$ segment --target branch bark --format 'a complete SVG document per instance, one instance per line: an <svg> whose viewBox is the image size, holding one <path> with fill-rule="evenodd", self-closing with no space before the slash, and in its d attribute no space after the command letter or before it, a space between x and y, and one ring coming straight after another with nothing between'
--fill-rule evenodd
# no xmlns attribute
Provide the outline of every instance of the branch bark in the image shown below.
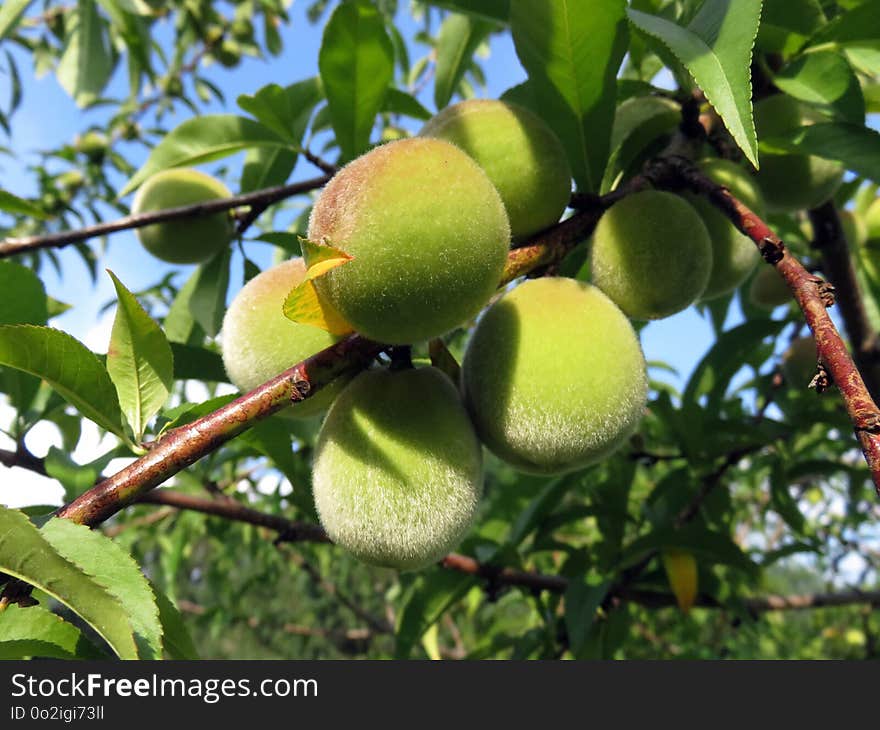
<svg viewBox="0 0 880 730"><path fill-rule="evenodd" d="M124 469L102 481L59 510L58 516L94 527L153 488L263 419L287 406L302 401L340 375L366 367L386 346L353 335L285 371L258 388L242 396L223 407L191 423L167 433L157 441L148 453Z"/></svg>
<svg viewBox="0 0 880 730"><path fill-rule="evenodd" d="M317 525L259 511L231 499L214 499L204 498L169 489L150 491L134 500L139 504L149 504L177 510L187 510L269 529L277 533L275 543L332 543L323 528ZM568 579L560 576L518 570L482 563L471 557L452 552L439 562L444 568L484 579L493 588L505 586L525 588L532 591L546 591L563 594L568 586ZM753 613L782 610L794 610L862 604L880 606L880 591L851 591L783 596L773 595L745 599L744 604ZM668 594L636 590L620 584L613 590L612 601L631 601L649 608L676 606L674 597ZM19 466L44 475L46 471L40 458L0 449L0 462L8 466ZM723 608L719 603L703 595L694 605L707 608Z"/></svg>
<svg viewBox="0 0 880 730"><path fill-rule="evenodd" d="M237 503L196 497L167 489L161 489L143 496L140 502L193 510L209 515L269 528L279 534L275 542L330 542L325 532L317 525L289 520L277 515L266 514ZM492 586L522 587L533 591L566 592L569 580L560 576L510 569L482 563L469 556L453 553L440 560L440 565L447 569L485 579ZM785 596L772 595L745 599L744 603L747 609L753 612L806 609L861 604L880 605L880 591L861 591L851 590L835 593L809 594ZM635 602L648 608L675 606L675 598L670 594L642 591L621 587L614 594L615 600ZM724 608L721 604L703 595L695 605L707 608Z"/></svg>
<svg viewBox="0 0 880 730"><path fill-rule="evenodd" d="M58 511L60 516L94 527L159 484L214 450L258 421L295 402L305 399L343 373L363 369L387 346L353 335L341 342L292 367L272 380L216 411L190 424L174 430L156 442L150 452L116 474L107 478ZM531 238L524 247L512 250L501 282L505 283L538 267L561 260L572 248L590 234L604 210L625 193L621 191L597 200L595 208L578 212L566 221Z"/></svg>
<svg viewBox="0 0 880 730"><path fill-rule="evenodd" d="M880 413L827 310L834 302L834 287L806 270L801 263L788 252L783 242L762 219L733 196L728 189L713 182L704 175L687 159L675 157L655 159L647 167L644 176L657 187L673 190L687 189L704 196L728 217L738 229L755 243L767 263L774 266L789 286L813 334L821 364L837 385L869 468L877 493L880 498Z"/></svg>
<svg viewBox="0 0 880 730"><path fill-rule="evenodd" d="M46 248L59 248L73 243L124 230L128 230L166 221L201 216L246 206L262 211L269 205L292 196L320 188L329 180L329 174L299 182L196 204L126 216L117 220L93 225L78 229L39 236L8 238L0 242L0 259L23 253Z"/></svg>
<svg viewBox="0 0 880 730"><path fill-rule="evenodd" d="M833 201L829 201L808 213L814 233L813 245L820 253L823 270L834 287L836 299L840 309L842 320L852 348L854 360L865 381L869 391L875 400L880 394L880 383L878 369L880 363L877 336L868 319L862 294L837 209Z"/></svg>

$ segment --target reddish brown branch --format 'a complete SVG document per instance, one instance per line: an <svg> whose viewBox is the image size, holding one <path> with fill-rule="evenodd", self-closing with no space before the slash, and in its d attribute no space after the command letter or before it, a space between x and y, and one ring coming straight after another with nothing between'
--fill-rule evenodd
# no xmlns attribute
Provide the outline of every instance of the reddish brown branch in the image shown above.
<svg viewBox="0 0 880 730"><path fill-rule="evenodd" d="M289 520L281 516L266 514L237 503L196 497L163 488L144 496L141 502L194 510L211 515L268 528L278 533L277 542L330 542L323 529L316 525ZM535 591L547 591L564 594L569 581L564 577L498 567L482 563L471 557L453 553L443 558L440 564L445 568L484 579L491 585L520 587ZM745 599L745 607L753 612L815 608L856 604L880 605L880 591L846 591L838 593L815 594L788 596L769 596ZM632 601L650 608L676 605L674 597L669 594L639 591L621 587L615 594L615 600ZM722 608L717 602L704 596L695 604L707 608Z"/></svg>
<svg viewBox="0 0 880 730"><path fill-rule="evenodd" d="M363 368L386 347L355 334L287 370L261 386L202 418L165 434L148 453L124 469L104 480L61 509L58 515L94 527L170 477L219 447L260 420L292 404L302 401L343 373Z"/></svg>
<svg viewBox="0 0 880 730"><path fill-rule="evenodd" d="M591 201L595 208L578 212L569 219L532 238L525 246L512 250L501 284L560 259L591 232L604 209L621 197L648 184L677 189L688 188L704 195L727 214L736 225L757 244L766 260L777 267L794 293L816 338L820 359L839 386L876 484L880 488L880 415L826 310L830 303L830 290L787 252L780 238L756 215L724 189L701 174L688 160L673 157L659 159L639 178L611 196ZM90 490L59 512L63 516L94 526L157 485L287 403L308 396L342 372L361 368L385 347L355 336L314 356L225 407L167 436L148 454ZM305 385L304 394L296 389Z"/></svg>
<svg viewBox="0 0 880 730"><path fill-rule="evenodd" d="M207 499L168 489L149 491L137 499L138 503L159 505L180 510L188 510L269 529L277 533L276 543L310 542L330 544L330 540L321 526L259 511L230 499ZM511 569L482 563L471 557L452 552L439 563L445 568L484 579L492 586L514 586L536 591L565 592L569 583L565 577ZM746 599L745 606L753 612L780 610L792 610L861 604L880 605L880 591L852 591L836 593L785 596L770 596ZM649 608L657 608L676 605L674 597L669 594L635 590L620 585L614 592L614 601L632 601ZM10 466L19 466L45 475L43 461L37 457L21 460L15 452L0 450L0 462ZM721 608L716 601L702 596L695 605L708 608Z"/></svg>
<svg viewBox="0 0 880 730"><path fill-rule="evenodd" d="M170 220L201 216L246 206L263 211L268 205L290 197L322 187L329 179L328 175L299 182L265 189L240 195L179 207L126 216L114 221L96 224L78 229L39 236L32 236L17 238L8 238L0 243L0 259L26 252L52 247L59 248L69 244L124 230L133 229Z"/></svg>
<svg viewBox="0 0 880 730"><path fill-rule="evenodd" d="M774 266L789 286L813 334L820 362L838 387L869 467L876 490L880 497L880 413L850 355L827 310L834 302L834 288L805 269L801 263L788 252L783 242L760 217L735 198L728 189L715 183L702 174L689 160L671 157L654 160L646 169L645 176L658 187L675 190L688 189L705 196L728 217L741 232L753 240L767 263Z"/></svg>
<svg viewBox="0 0 880 730"><path fill-rule="evenodd" d="M256 526L267 528L279 533L278 542L315 542L322 543L331 542L321 527L309 523L295 522L281 516L260 512L248 507L233 499L208 499L168 489L150 491L138 498L137 502L173 507L177 509L194 511Z"/></svg>
<svg viewBox="0 0 880 730"><path fill-rule="evenodd" d="M93 527L156 486L217 448L255 423L296 400L308 397L341 373L361 369L386 347L355 335L319 353L217 411L166 435L145 455L118 473L106 479L60 510L59 515ZM579 212L570 219L532 238L526 249L517 249L511 252L504 280L508 281L552 260L559 260L592 231L600 215L600 210ZM620 193L601 201L606 208Z"/></svg>

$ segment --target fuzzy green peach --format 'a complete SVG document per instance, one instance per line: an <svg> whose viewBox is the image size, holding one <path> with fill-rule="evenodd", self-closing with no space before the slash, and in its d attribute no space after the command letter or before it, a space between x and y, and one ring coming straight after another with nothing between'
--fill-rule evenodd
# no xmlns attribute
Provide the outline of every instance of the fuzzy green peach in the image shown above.
<svg viewBox="0 0 880 730"><path fill-rule="evenodd" d="M680 196L658 190L646 190L627 197L613 205L601 218L593 234L590 258L593 281L628 317L641 320L659 319L683 310L701 296L707 286L712 268L712 243L703 220L694 208Z"/></svg>
<svg viewBox="0 0 880 730"><path fill-rule="evenodd" d="M844 168L841 163L813 155L790 153L761 153L760 166L756 179L762 191L766 206L769 211L787 213L816 207L830 198L838 188L843 178ZM795 129L829 120L816 109L787 95L779 94L761 100L754 105L755 123L759 139L783 136Z"/></svg>
<svg viewBox="0 0 880 730"><path fill-rule="evenodd" d="M565 150L553 130L536 114L518 105L496 100L481 100L473 99L447 107L426 123L419 135L446 140L458 146L478 163L498 190L509 217L512 236L517 239L528 236L557 222L568 204L571 187L571 171Z"/></svg>
<svg viewBox="0 0 880 730"><path fill-rule="evenodd" d="M356 376L331 406L318 437L313 466L313 492L320 520L332 540L364 562L404 570L425 568L456 547L472 524L482 492L483 477L481 447L455 386L443 372L431 367L417 369L367 371Z"/></svg>
<svg viewBox="0 0 880 730"><path fill-rule="evenodd" d="M314 280L318 294L331 304L356 330L371 339L391 344L409 344L444 334L475 316L496 290L506 260L511 234L503 203L488 177L470 157L449 142L427 138L414 138L387 143L354 160L335 175L318 198L310 218L308 236L313 242L329 244L351 256L352 260Z"/></svg>
<svg viewBox="0 0 880 730"><path fill-rule="evenodd" d="M789 388L806 388L812 380L817 371L817 353L815 342L811 336L796 338L782 356L782 371Z"/></svg>
<svg viewBox="0 0 880 730"><path fill-rule="evenodd" d="M703 196L689 193L683 196L699 213L707 229L712 246L712 268L708 283L701 298L707 300L728 294L741 285L754 269L760 259L759 251L753 241L739 231L723 213ZM702 171L712 181L729 189L736 198L759 216L764 217L764 205L758 186L742 167L728 160L712 159L699 164Z"/></svg>
<svg viewBox="0 0 880 730"><path fill-rule="evenodd" d="M762 266L756 273L751 282L748 295L750 300L755 306L767 310L771 310L793 301L793 296L791 291L783 278L773 266Z"/></svg>
<svg viewBox="0 0 880 730"><path fill-rule="evenodd" d="M243 392L249 391L303 360L337 342L339 338L315 326L293 322L283 314L282 307L289 292L303 281L306 271L302 258L294 258L276 265L262 272L249 281L234 298L225 315L222 328L222 354L225 367L231 382ZM343 377L326 386L306 400L282 411L284 415L295 417L309 417L325 411L349 378Z"/></svg>
<svg viewBox="0 0 880 730"><path fill-rule="evenodd" d="M177 219L135 229L136 233L143 246L155 257L167 262L181 264L198 263L206 261L228 246L232 238L234 229L231 217L226 210L211 215ZM147 179L137 192L132 205L132 215L196 204L229 197L231 193L222 182L202 172L187 168L173 168L159 172Z"/></svg>
<svg viewBox="0 0 880 730"><path fill-rule="evenodd" d="M467 346L462 368L462 387L465 400L481 439L495 455L524 471L538 473L558 473L580 468L603 458L622 445L633 432L643 416L647 394L646 368L638 337L624 314L597 287L571 279L550 277L526 281L492 305L481 318Z"/></svg>

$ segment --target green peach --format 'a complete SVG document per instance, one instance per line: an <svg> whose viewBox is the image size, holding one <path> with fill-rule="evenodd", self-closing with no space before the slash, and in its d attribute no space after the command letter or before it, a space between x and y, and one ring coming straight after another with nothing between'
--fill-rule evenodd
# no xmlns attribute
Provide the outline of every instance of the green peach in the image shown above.
<svg viewBox="0 0 880 730"><path fill-rule="evenodd" d="M166 262L182 264L199 263L207 260L229 245L234 232L231 216L224 210L211 215L179 219L150 225L136 229L137 235L142 244L152 255ZM195 204L228 197L232 194L222 182L202 172L187 168L171 168L157 173L146 180L137 192L132 205L132 213L137 214Z"/></svg>
<svg viewBox="0 0 880 730"><path fill-rule="evenodd" d="M729 219L703 196L688 193L684 196L699 213L709 234L713 249L713 264L708 283L702 295L704 301L730 293L742 284L760 260L760 254L754 242L735 228ZM704 174L714 182L727 188L735 197L760 216L764 216L763 202L759 188L743 168L729 160L713 159L701 163L700 167Z"/></svg>
<svg viewBox="0 0 880 730"><path fill-rule="evenodd" d="M749 287L749 299L757 307L768 310L787 304L793 300L793 295L782 276L771 266L762 266L755 275Z"/></svg>
<svg viewBox="0 0 880 730"><path fill-rule="evenodd" d="M785 380L789 387L796 388L806 388L812 380L817 371L817 353L814 340L811 336L796 338L782 356L782 370Z"/></svg>
<svg viewBox="0 0 880 730"><path fill-rule="evenodd" d="M760 168L756 176L757 181L762 191L767 209L772 212L792 212L816 207L830 198L838 188L843 178L844 168L841 163L812 155L789 153L761 153ZM755 123L759 139L781 136L794 129L829 120L819 111L789 96L779 94L761 100L754 105Z"/></svg>
<svg viewBox="0 0 880 730"><path fill-rule="evenodd" d="M515 239L525 237L556 223L567 206L571 189L571 171L565 150L555 133L540 117L523 107L502 101L473 99L447 107L426 123L419 135L446 140L461 148L481 166L500 194L510 220L511 234Z"/></svg>
<svg viewBox="0 0 880 730"><path fill-rule="evenodd" d="M595 286L566 278L541 278L524 282L496 302L482 316L468 344L462 367L462 390L479 436L494 454L526 472L559 473L582 467L608 456L630 436L643 416L647 394L646 368L638 337L624 314Z"/></svg>
<svg viewBox="0 0 880 730"><path fill-rule="evenodd" d="M701 296L708 282L712 268L712 243L703 220L693 207L681 197L663 191L647 190L626 197L613 205L600 219L592 237L591 262L593 281L630 318L647 320L662 318L683 310Z"/></svg>
<svg viewBox="0 0 880 730"><path fill-rule="evenodd" d="M362 372L350 383L331 406L317 439L313 468L313 491L320 520L332 540L365 562L398 569L418 569L432 564L456 546L471 526L482 492L482 456L480 444L454 385L445 374L431 367L398 371L378 370Z"/></svg>
<svg viewBox="0 0 880 730"><path fill-rule="evenodd" d="M475 316L495 292L506 260L511 233L502 200L487 176L471 158L449 142L427 138L416 138L387 143L354 160L335 175L317 200L310 218L308 238L317 243L325 242L347 253L353 259L316 279L316 290L359 332L369 338L391 344L408 344L444 334Z"/></svg>
<svg viewBox="0 0 880 730"><path fill-rule="evenodd" d="M332 345L341 339L315 326L296 323L284 316L282 306L287 296L305 277L306 269L302 258L294 258L267 269L249 281L236 295L225 314L222 330L222 354L225 367L232 383L243 392L247 392L308 357ZM292 417L309 417L325 411L349 378L340 378L301 403L281 412Z"/></svg>

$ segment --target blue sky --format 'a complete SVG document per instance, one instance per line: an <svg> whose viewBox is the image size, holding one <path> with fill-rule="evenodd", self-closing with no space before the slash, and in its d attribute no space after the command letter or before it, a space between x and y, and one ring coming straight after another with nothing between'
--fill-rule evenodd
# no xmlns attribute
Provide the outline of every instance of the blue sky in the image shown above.
<svg viewBox="0 0 880 730"><path fill-rule="evenodd" d="M23 195L34 192L29 177L21 172L23 163L36 160L33 151L71 141L77 132L91 125L101 127L106 123L107 111L101 108L85 111L78 109L50 73L37 80L30 69L30 60L24 53L16 52L25 86L24 103L13 118L11 146L21 157L18 163L0 157L0 174L5 188ZM239 94L250 94L266 83L288 84L317 74L317 60L322 28L310 25L305 18L306 3L294 3L291 23L281 29L285 47L280 58L264 60L248 58L237 68L229 70L215 64L204 72L226 94L226 106L215 102L204 108L204 113L239 112L235 100ZM102 273L93 287L78 255L70 249L62 252L63 279L59 279L48 266L44 273L49 294L76 307L55 320L55 325L87 341L90 346L102 352L106 346L106 316L103 327L96 329L100 308L115 296L108 277ZM641 333L648 360L666 360L684 375L689 372L713 341L711 327L692 308L680 314L649 325ZM129 289L136 291L157 282L166 271L178 270L182 281L192 267L172 267L155 260L142 249L131 231L111 235L108 248L99 265L114 271ZM508 34L492 37L491 55L484 63L489 87L479 95L497 99L504 90L526 79ZM270 264L270 247L256 243L247 245L248 256L262 266ZM141 164L147 152L142 146L128 144L119 149L135 164ZM108 96L124 96L126 89L124 74L117 73L108 90ZM294 172L293 180L313 176L316 170L302 159ZM241 258L235 254L230 298L241 282ZM401 13L399 19L404 37L411 37L415 26L407 14ZM429 109L433 109L433 85L427 86L420 98ZM9 98L8 79L0 74L0 99ZM235 175L242 165L240 157L223 161ZM159 23L156 38L167 43L168 28ZM425 52L424 46L410 46L411 58L416 59ZM181 108L177 123L192 114ZM164 124L169 128L175 125L174 117L166 117ZM218 168L217 164L205 166L207 171ZM120 177L118 187L125 183Z"/></svg>

